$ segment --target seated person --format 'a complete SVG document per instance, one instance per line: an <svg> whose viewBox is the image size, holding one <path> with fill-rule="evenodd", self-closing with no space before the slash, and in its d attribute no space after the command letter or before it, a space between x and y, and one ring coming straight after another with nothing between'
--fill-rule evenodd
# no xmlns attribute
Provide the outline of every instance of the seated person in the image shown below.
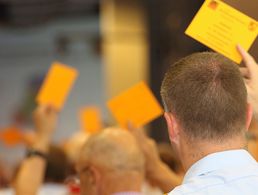
<svg viewBox="0 0 258 195"><path fill-rule="evenodd" d="M138 142L144 153L148 163L147 168L148 175L158 182L170 195L183 194L257 194L258 172L258 165L254 158L245 149L247 142L245 136L252 117L252 105L256 118L258 113L258 66L252 57L240 47L239 50L247 67L241 69L242 74L245 78L244 84L236 64L219 54L210 52L193 54L179 61L170 67L163 81L161 92L166 111L165 118L167 123L170 141L175 148L179 155L184 168L187 172L184 178L183 183L173 190L173 182L174 175L170 173L161 161L157 156L157 149L152 140L146 137L141 131L131 130Z"/></svg>
<svg viewBox="0 0 258 195"><path fill-rule="evenodd" d="M81 184L81 195L96 195L94 194L105 195L134 194L141 194L141 188L144 178L144 158L133 136L126 130L115 128L109 128L104 130L100 133L92 136L88 139L81 152L77 168Z"/></svg>
<svg viewBox="0 0 258 195"><path fill-rule="evenodd" d="M47 155L49 151L49 147L51 142L52 135L54 131L57 121L58 114L56 110L50 106L41 105L43 106L38 106L34 113L34 123L36 135L35 136L35 140L29 149L27 157L24 159L20 167L14 182L14 186L16 195L36 195L42 184L44 179L44 174L46 169L47 163Z"/></svg>

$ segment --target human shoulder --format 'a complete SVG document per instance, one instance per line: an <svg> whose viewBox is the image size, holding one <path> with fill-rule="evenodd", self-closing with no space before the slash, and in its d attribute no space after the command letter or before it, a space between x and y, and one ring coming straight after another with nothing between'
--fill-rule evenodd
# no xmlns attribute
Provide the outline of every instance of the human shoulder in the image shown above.
<svg viewBox="0 0 258 195"><path fill-rule="evenodd" d="M220 179L207 177L205 176L201 176L203 177L193 178L188 182L189 183L183 184L173 189L168 195L181 195L196 194L196 193L200 194L204 193L205 195L205 192L201 192L205 189L212 188L212 186L216 186L221 184L224 182Z"/></svg>
<svg viewBox="0 0 258 195"><path fill-rule="evenodd" d="M177 187L167 195L195 195L218 194L235 194L233 195L242 194L255 194L258 190L258 163L257 163L245 168L239 169L235 168L213 171L209 173L201 175L191 178L188 182Z"/></svg>

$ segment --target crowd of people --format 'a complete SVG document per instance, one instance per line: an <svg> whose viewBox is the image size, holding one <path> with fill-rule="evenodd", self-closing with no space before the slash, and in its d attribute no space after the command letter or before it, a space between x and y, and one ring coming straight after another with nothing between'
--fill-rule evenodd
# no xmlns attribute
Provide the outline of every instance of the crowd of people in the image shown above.
<svg viewBox="0 0 258 195"><path fill-rule="evenodd" d="M258 194L258 165L256 160L247 150L248 138L248 131L252 118L255 122L258 118L258 65L252 57L242 48L238 45L238 50L243 58L244 66L240 67L230 60L220 54L212 52L195 53L180 60L170 66L164 77L161 88L161 95L164 105L164 116L167 126L171 146L159 145L142 130L136 128L129 122L126 130L118 127L107 127L98 133L83 137L78 143L72 152L73 160L69 160L68 150L71 151L73 147L69 144L62 148L51 145L51 139L57 123L59 113L52 107L48 105L39 105L34 112L34 120L35 136L34 141L28 148L26 156L19 166L8 190L0 190L0 194L34 195L38 194L105 195L138 195L142 194L155 195L167 193L172 195L181 194L225 194L229 195L244 194ZM0 180L1 187L7 187L8 183Z"/></svg>

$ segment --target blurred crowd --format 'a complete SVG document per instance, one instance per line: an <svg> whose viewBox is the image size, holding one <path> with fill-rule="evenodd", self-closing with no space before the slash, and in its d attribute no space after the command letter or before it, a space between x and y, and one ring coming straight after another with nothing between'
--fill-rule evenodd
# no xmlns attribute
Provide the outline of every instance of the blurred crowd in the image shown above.
<svg viewBox="0 0 258 195"><path fill-rule="evenodd" d="M34 122L34 132L27 144L27 152L22 162L19 163L11 176L7 175L5 171L5 164L0 164L0 195L14 194L21 195L31 195L36 194L45 195L76 195L80 194L85 195L138 194L155 195L161 195L169 192L182 183L185 173L193 163L188 159L200 159L207 154L198 154L202 157L196 157L194 153L187 153L187 157L183 156L192 149L184 150L188 143L185 144L179 136L185 136L177 132L179 123L175 122L177 119L166 113L175 112L171 110L171 105L165 104L165 117L168 127L170 141L174 147L167 143L157 143L151 138L147 134L143 129L139 129L128 123L126 130L119 127L106 127L100 132L93 134L88 134L82 131L77 133L65 142L59 145L52 144L51 140L58 121L59 112L49 105L39 105L35 110L33 114ZM246 67L240 69L246 85L248 94L248 100L254 110L254 114L258 113L258 84L256 75L258 74L257 65L250 55L240 48L240 52L243 56ZM256 117L254 117L250 130L245 136L250 147L250 152L258 161L258 147L256 121ZM213 134L209 135L204 132L196 131L193 136L194 143L196 143L199 151L205 151L204 148L213 143L198 144L197 140L211 140L217 135ZM233 133L229 138L221 151L232 149L238 149L238 145L233 145L237 143L242 146L241 136L234 138L232 143L228 140L232 139ZM168 72L164 80L163 87L161 92L165 99L170 95L167 91L167 83L170 77ZM208 62L211 57L213 62L221 58L216 55L220 54L205 54L202 58ZM223 137L216 144L217 148L222 147ZM217 74L215 64L210 64L215 66L210 70ZM219 132L222 137L227 136L227 132ZM206 121L210 126L215 121ZM224 109L225 115L229 112L226 107ZM174 88L180 96L180 89ZM205 80L206 76L198 78ZM185 95L194 96L194 93ZM247 123L251 121L250 115L247 119L250 119ZM193 151L197 149L192 146ZM179 70L187 72L189 70ZM231 80L227 78L227 83ZM170 70L173 74L177 73Z"/></svg>
<svg viewBox="0 0 258 195"><path fill-rule="evenodd" d="M146 136L143 129L139 130L129 125L127 130L117 127L106 127L100 133L92 134L88 134L84 131L80 131L74 134L70 139L59 145L51 143L51 138L57 123L59 113L55 109L50 106L38 106L33 113L35 132L30 132L30 136L26 143L28 150L25 159L19 164L11 177L7 177L5 174L4 164L1 164L1 187L0 194L18 194L69 194L73 195L80 194L81 188L89 194L94 194L91 188L96 187L89 180L92 178L87 178L84 185L80 187L81 179L78 173L90 171L87 166L89 162L93 163L97 170L92 170L92 174L103 174L103 180L98 184L108 195L108 188L110 188L110 193L116 189L130 188L136 190L141 189L144 194L163 194L162 190L151 175L147 174L145 157L143 152L138 145L137 141L134 136L136 136L147 144L152 144L157 159L163 161L165 167L174 173L174 187L180 183L184 173L181 163L173 150L168 143L163 143L157 144L151 139Z"/></svg>

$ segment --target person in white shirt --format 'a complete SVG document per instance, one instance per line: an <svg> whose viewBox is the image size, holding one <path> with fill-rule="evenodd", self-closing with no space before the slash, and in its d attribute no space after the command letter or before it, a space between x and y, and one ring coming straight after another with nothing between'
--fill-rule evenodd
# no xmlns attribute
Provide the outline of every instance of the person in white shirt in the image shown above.
<svg viewBox="0 0 258 195"><path fill-rule="evenodd" d="M164 191L171 191L169 195L185 194L212 195L224 194L229 195L245 194L246 195L254 195L258 193L258 164L246 149L246 133L252 118L252 108L256 117L258 112L258 66L254 59L244 50L240 47L237 48L243 57L246 67L239 69L237 64L219 54L211 52L197 53L193 54L182 59L170 66L164 78L161 88L161 94L165 108L165 117L168 129L169 137L172 145L176 150L186 172L182 184L173 189L173 173L166 169L156 154L156 145L140 131L132 128L131 131L136 138L145 155L148 170L147 174L156 179Z"/></svg>
<svg viewBox="0 0 258 195"><path fill-rule="evenodd" d="M258 190L258 164L246 150L246 140L245 135L250 123L252 116L252 109L250 105L247 101L247 91L238 66L230 60L220 54L208 52L193 54L182 59L176 63L170 66L164 78L161 88L161 94L165 107L165 118L167 123L170 140L178 152L183 165L187 171L182 184L168 194L235 194L257 194Z"/></svg>
<svg viewBox="0 0 258 195"><path fill-rule="evenodd" d="M80 181L81 195L141 195L141 187L144 180L144 157L133 136L127 131L123 129L114 127L110 127L101 131L100 133L90 136L83 147L80 153L79 160L77 163L77 170Z"/></svg>

